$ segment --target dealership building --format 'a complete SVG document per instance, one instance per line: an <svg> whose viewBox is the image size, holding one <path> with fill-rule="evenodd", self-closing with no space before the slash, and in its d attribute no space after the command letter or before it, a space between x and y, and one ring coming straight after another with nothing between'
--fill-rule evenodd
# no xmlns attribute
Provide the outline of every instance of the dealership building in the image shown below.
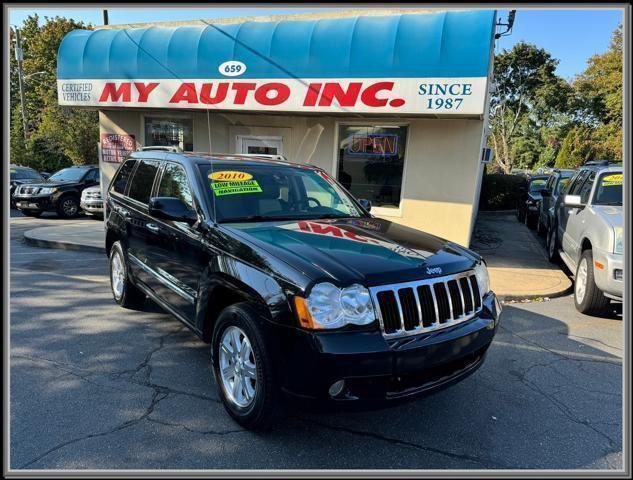
<svg viewBox="0 0 633 480"><path fill-rule="evenodd" d="M103 183L106 188L123 157L131 151L148 146L176 146L185 151L222 153L279 154L294 162L319 166L338 179L354 196L372 201L372 214L468 245L474 226L486 151L496 13L490 10L396 11L385 10L137 25L111 26L70 32L61 43L58 56L58 96L59 104L99 109L100 155Z"/></svg>

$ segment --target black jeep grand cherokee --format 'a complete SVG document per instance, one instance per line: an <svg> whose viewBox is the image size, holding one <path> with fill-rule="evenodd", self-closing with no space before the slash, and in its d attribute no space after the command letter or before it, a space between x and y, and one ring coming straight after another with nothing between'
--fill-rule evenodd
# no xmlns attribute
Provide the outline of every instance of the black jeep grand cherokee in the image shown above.
<svg viewBox="0 0 633 480"><path fill-rule="evenodd" d="M269 426L282 395L341 403L394 401L433 391L466 377L481 365L499 323L500 305L489 288L486 267L478 254L448 241L372 216L342 186L321 169L271 160L151 151L135 153L117 170L106 199L106 246L109 257L111 284L115 301L125 307L136 307L148 296L211 344L212 367L220 395L229 414L248 429Z"/></svg>

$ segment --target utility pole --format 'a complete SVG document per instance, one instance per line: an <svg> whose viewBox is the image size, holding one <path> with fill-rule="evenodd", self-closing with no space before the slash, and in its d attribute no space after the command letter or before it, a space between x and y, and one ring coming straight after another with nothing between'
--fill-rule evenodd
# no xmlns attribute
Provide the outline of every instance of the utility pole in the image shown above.
<svg viewBox="0 0 633 480"><path fill-rule="evenodd" d="M17 62L18 68L18 74L20 97L22 118L23 124L23 131L25 146L26 148L27 136L27 125L25 109L23 78L23 70L22 66L23 62L23 52L21 40L20 32L17 27L15 30L16 39L15 48L15 54Z"/></svg>

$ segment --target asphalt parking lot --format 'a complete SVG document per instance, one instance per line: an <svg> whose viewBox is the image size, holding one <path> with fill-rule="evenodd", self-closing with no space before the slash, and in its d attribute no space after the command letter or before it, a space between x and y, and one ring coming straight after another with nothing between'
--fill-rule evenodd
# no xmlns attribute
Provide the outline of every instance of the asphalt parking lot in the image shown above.
<svg viewBox="0 0 633 480"><path fill-rule="evenodd" d="M11 218L10 364L10 464L12 469L351 469L622 469L622 373L623 335L621 309L617 306L608 318L592 318L577 313L569 296L542 302L506 304L497 336L481 369L461 383L429 397L389 409L366 412L316 412L292 411L269 433L246 432L228 417L218 399L208 364L208 348L176 320L149 302L141 311L124 310L115 305L110 294L106 257L102 254L36 248L23 244L23 231L64 221L54 218Z"/></svg>

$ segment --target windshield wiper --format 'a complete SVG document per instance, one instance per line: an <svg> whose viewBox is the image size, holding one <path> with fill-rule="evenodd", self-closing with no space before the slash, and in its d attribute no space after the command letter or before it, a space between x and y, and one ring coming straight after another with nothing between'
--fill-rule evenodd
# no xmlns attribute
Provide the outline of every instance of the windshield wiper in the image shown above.
<svg viewBox="0 0 633 480"><path fill-rule="evenodd" d="M293 219L293 217L281 216L275 216L253 215L241 217L231 217L219 220L219 223L246 222L257 221L271 221L288 220Z"/></svg>

